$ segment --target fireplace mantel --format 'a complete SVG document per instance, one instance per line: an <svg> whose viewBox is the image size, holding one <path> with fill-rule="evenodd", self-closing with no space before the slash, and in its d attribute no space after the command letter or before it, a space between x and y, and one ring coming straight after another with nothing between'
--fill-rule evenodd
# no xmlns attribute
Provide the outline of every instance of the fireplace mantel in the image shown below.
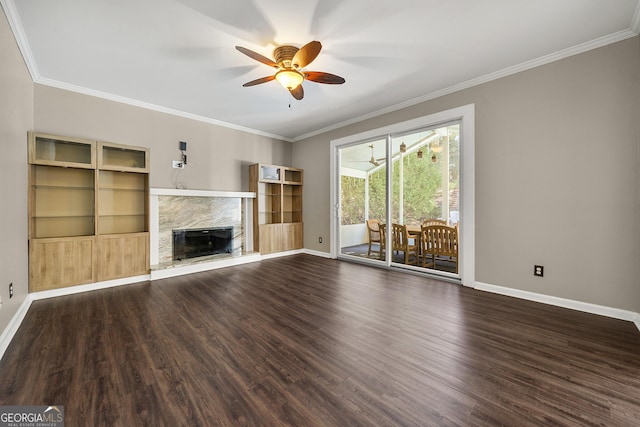
<svg viewBox="0 0 640 427"><path fill-rule="evenodd" d="M176 270L177 267L184 267L184 263L178 264L172 262L172 243L171 234L173 229L226 226L234 227L234 248L233 258L237 259L249 255L253 255L252 216L252 202L256 195L252 192L242 192L154 188L150 188L150 261L153 277L155 272L166 271L162 274L168 274L167 269Z"/></svg>
<svg viewBox="0 0 640 427"><path fill-rule="evenodd" d="M161 195L172 196L182 196L205 197L218 197L241 198L255 198L256 194L253 192L241 192L223 191L201 190L175 189L156 188L150 188L150 196L157 196Z"/></svg>

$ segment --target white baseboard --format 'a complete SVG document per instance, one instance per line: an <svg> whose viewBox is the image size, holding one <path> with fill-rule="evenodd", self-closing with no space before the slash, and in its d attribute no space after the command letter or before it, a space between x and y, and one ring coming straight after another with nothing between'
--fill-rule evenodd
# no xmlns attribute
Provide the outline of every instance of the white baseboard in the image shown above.
<svg viewBox="0 0 640 427"><path fill-rule="evenodd" d="M305 249L304 248L303 253L310 255L326 258L332 259L332 257L330 253L326 252L322 252L308 249Z"/></svg>
<svg viewBox="0 0 640 427"><path fill-rule="evenodd" d="M103 289L136 283L143 282L150 280L150 275L139 275L141 276L136 276L100 282L84 285L79 285L45 291L41 291L28 294L34 300L38 300L62 296L71 295L79 293Z"/></svg>
<svg viewBox="0 0 640 427"><path fill-rule="evenodd" d="M298 254L304 253L304 249L296 249L298 250L293 250L289 251L279 252L268 254L262 254L261 256L262 260L270 259L288 256Z"/></svg>
<svg viewBox="0 0 640 427"><path fill-rule="evenodd" d="M27 295L25 299L3 332L0 336L0 360L1 360L10 343L25 317L28 311L33 300L30 295Z"/></svg>
<svg viewBox="0 0 640 427"><path fill-rule="evenodd" d="M474 289L537 302L603 316L633 322L640 332L640 313L604 306L541 294L511 288L503 287L479 282L475 282Z"/></svg>
<svg viewBox="0 0 640 427"><path fill-rule="evenodd" d="M247 255L225 259L222 259L210 262L205 262L182 266L175 266L170 268L155 270L151 270L151 280L154 280L179 276L183 275L211 270L259 261L264 258L258 253Z"/></svg>

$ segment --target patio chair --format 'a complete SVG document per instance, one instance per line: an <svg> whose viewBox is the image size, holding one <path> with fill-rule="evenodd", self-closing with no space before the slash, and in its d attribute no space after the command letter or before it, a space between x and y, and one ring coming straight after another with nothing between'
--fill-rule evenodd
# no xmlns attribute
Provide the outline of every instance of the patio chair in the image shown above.
<svg viewBox="0 0 640 427"><path fill-rule="evenodd" d="M385 251L386 245L386 224L381 224L379 225L380 233L380 243L379 258L380 260L384 260Z"/></svg>
<svg viewBox="0 0 640 427"><path fill-rule="evenodd" d="M368 248L368 252L367 256L371 256L371 251L372 243L377 243L380 247L379 252L382 252L381 242L381 238L380 221L376 219L367 219L366 222L369 237Z"/></svg>
<svg viewBox="0 0 640 427"><path fill-rule="evenodd" d="M446 220L438 219L426 219L422 221L422 226L435 225L448 225Z"/></svg>
<svg viewBox="0 0 640 427"><path fill-rule="evenodd" d="M419 251L419 247L416 243L416 240L411 238L406 225L397 224L393 223L392 226L392 235L393 241L392 250L396 251L400 251L404 253L404 263L409 264L411 254L415 255L415 264L418 265Z"/></svg>
<svg viewBox="0 0 640 427"><path fill-rule="evenodd" d="M428 225L421 228L421 239L422 266L437 269L436 260L453 262L456 275L458 272L458 232L457 227L452 227L444 225ZM426 262L430 256L431 262Z"/></svg>

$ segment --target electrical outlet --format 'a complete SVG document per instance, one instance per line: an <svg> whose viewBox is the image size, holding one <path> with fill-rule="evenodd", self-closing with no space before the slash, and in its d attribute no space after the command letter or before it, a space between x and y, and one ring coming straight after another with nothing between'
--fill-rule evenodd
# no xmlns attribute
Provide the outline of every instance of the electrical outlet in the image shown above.
<svg viewBox="0 0 640 427"><path fill-rule="evenodd" d="M173 168L182 169L184 168L184 162L180 161L173 160L172 162L172 166Z"/></svg>
<svg viewBox="0 0 640 427"><path fill-rule="evenodd" d="M13 296L13 285L12 281L9 285L9 297L12 298Z"/></svg>
<svg viewBox="0 0 640 427"><path fill-rule="evenodd" d="M319 237L318 240L319 243L322 243L323 241L322 237Z"/></svg>
<svg viewBox="0 0 640 427"><path fill-rule="evenodd" d="M543 277L544 271L544 266L538 265L534 265L534 276L541 277Z"/></svg>

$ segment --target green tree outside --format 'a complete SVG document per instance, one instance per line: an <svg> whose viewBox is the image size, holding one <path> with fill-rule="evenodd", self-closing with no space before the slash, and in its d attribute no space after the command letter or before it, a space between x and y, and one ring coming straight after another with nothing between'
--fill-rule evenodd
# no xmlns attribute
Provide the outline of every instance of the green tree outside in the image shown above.
<svg viewBox="0 0 640 427"><path fill-rule="evenodd" d="M442 217L442 163L441 154L436 155L436 162L432 161L429 145L425 144L420 149L425 154L419 159L415 152L402 156L403 168L403 218L399 218L400 187L399 182L400 177L399 158L394 159L392 194L391 199L393 208L392 221L413 225L420 224L425 219ZM341 176L342 192L341 197L342 209L342 225L363 224L365 220L365 179ZM369 217L385 221L386 215L386 178L387 168L384 166L368 175L369 205ZM457 210L457 205L452 205L457 198L452 195L457 192L459 185L459 125L448 126L449 143L448 147L449 157L449 174L450 210Z"/></svg>

